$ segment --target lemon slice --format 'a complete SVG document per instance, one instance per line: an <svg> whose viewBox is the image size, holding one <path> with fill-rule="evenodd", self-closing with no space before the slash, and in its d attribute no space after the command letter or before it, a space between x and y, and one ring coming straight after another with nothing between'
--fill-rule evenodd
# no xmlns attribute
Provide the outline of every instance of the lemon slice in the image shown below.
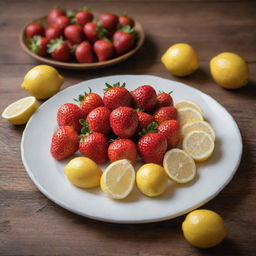
<svg viewBox="0 0 256 256"><path fill-rule="evenodd" d="M184 108L178 109L178 119L180 123L181 127L187 123L190 122L198 121L202 121L203 119L203 117L200 112L199 112L193 108L187 107L189 108Z"/></svg>
<svg viewBox="0 0 256 256"><path fill-rule="evenodd" d="M215 133L212 127L208 122L204 121L194 121L196 122L191 122L186 124L182 127L181 132L182 137L184 137L189 133L196 130L199 131L204 131L208 133L212 138L215 142Z"/></svg>
<svg viewBox="0 0 256 256"><path fill-rule="evenodd" d="M209 158L212 154L214 149L214 142L212 138L207 132L203 131L193 131L188 134L185 137L182 144L183 149L196 161L200 162L204 161Z"/></svg>
<svg viewBox="0 0 256 256"><path fill-rule="evenodd" d="M131 161L125 160L127 159L123 159L114 162L109 165L104 172L101 178L101 188L104 193L108 196L113 199L122 199L128 196L132 190L134 186L135 182L135 172L134 168L130 162Z"/></svg>
<svg viewBox="0 0 256 256"><path fill-rule="evenodd" d="M184 99L180 101L175 104L174 106L176 109L187 108L189 107L194 109L201 113L203 116L203 112L200 106L196 103L192 101L187 99Z"/></svg>
<svg viewBox="0 0 256 256"><path fill-rule="evenodd" d="M194 161L189 154L188 154L184 151L180 149L175 148L168 151L166 153L164 157L163 163L164 169L170 179L178 183L186 183L192 181L196 175L196 166Z"/></svg>
<svg viewBox="0 0 256 256"><path fill-rule="evenodd" d="M38 107L38 103L35 97L31 96L20 99L6 107L4 111L2 113L2 117L11 123L17 125L21 125L27 123L27 122L31 116Z"/></svg>

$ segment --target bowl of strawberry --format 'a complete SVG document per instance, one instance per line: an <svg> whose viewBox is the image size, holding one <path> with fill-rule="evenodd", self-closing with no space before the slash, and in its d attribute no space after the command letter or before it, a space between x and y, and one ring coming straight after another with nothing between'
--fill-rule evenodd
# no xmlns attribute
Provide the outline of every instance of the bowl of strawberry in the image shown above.
<svg viewBox="0 0 256 256"><path fill-rule="evenodd" d="M125 60L137 52L143 44L145 37L144 31L141 25L131 17L124 15L118 15L110 13L105 13L97 15L86 8L77 10L67 11L59 8L55 8L50 10L47 16L35 20L24 27L20 36L20 42L22 47L25 52L34 58L42 62L58 67L70 69L90 69L101 68L115 64Z"/></svg>

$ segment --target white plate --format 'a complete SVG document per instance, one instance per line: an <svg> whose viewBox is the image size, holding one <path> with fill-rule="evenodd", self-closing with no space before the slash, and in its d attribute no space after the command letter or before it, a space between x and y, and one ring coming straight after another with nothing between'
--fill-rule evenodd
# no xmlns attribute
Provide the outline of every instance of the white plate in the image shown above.
<svg viewBox="0 0 256 256"><path fill-rule="evenodd" d="M217 102L209 96L184 84L154 76L144 75L119 75L99 78L82 82L63 90L40 106L38 110L29 121L24 131L21 143L21 152L24 165L31 179L41 192L51 200L66 209L86 217L109 222L124 223L139 223L154 222L174 218L201 206L217 195L231 180L240 162L242 150L242 142L240 133L236 123L230 114ZM52 135L57 127L56 116L57 109L63 104L69 102L74 102L73 99L91 87L93 91L102 95L105 82L114 83L118 81L126 82L126 86L130 91L145 83L151 85L157 90L174 91L172 95L175 102L184 98L188 98L198 103L203 109L205 118L209 121L216 131L216 145L213 156L204 163L198 164L198 176L195 182L187 185L177 185L171 182L166 192L158 198L149 198L139 193L136 188L128 198L122 201L108 199L99 188L87 190L80 189L72 185L66 178L62 169L71 158L63 161L57 161L51 157L49 150Z"/></svg>

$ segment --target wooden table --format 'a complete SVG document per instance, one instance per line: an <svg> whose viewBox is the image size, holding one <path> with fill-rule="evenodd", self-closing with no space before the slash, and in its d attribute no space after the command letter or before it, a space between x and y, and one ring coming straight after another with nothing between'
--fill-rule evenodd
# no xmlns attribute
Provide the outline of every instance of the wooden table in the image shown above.
<svg viewBox="0 0 256 256"><path fill-rule="evenodd" d="M252 1L169 1L165 0L111 1L105 0L85 2L96 12L106 11L119 13L126 12L142 23L146 31L147 38L143 47L136 55L120 65L93 71L78 71L58 70L65 78L65 88L86 79L115 74L151 74L183 82L210 95L222 104L233 115L242 133L244 146L242 161L236 175L227 187L214 199L203 207L219 212L223 217L228 229L228 238L220 245L212 249L200 250L192 247L182 238L181 226L184 216L171 220L153 224L133 225L119 225L100 222L81 217L71 213L54 204L38 191L29 178L23 166L20 155L20 142L24 126L16 127L0 119L0 255L109 255L113 256L126 255L153 256L174 255L256 255L256 224L255 220L256 180L256 143L255 122L256 104L256 20L255 15L256 3ZM12 102L28 94L19 88L26 72L38 63L24 53L18 43L18 35L23 25L36 17L44 15L55 4L69 8L76 8L83 5L82 1L59 1L55 3L36 0L12 1L0 0L0 26L1 30L0 51L0 112ZM211 58L222 51L236 52L245 58L249 64L251 79L249 85L242 89L234 91L225 90L216 85L210 76L208 64ZM188 78L177 78L168 73L161 63L159 59L168 46L178 42L186 42L192 44L198 52L200 59L200 69Z"/></svg>

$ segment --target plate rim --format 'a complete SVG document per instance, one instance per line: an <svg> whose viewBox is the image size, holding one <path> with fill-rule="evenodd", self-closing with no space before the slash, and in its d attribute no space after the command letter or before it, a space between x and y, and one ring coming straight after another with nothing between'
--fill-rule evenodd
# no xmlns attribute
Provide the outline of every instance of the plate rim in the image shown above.
<svg viewBox="0 0 256 256"><path fill-rule="evenodd" d="M98 217L88 214L72 208L68 205L59 200L49 193L37 181L25 160L24 151L24 142L28 125L33 121L34 115L30 118L23 132L21 142L20 144L21 156L23 164L27 173L34 184L44 196L45 196L56 204L69 211L81 216L96 220L110 223L125 224L138 224L159 222L176 218L202 206L217 196L230 182L234 176L240 164L243 152L243 148L242 137L240 130L235 120L231 114L217 101L212 97L205 93L195 88L184 83L153 75L143 74L122 74L120 75L115 75L103 76L96 78L85 80L78 83L70 86L62 90L41 104L38 109L39 110L46 104L50 101L54 101L55 97L63 93L63 91L69 90L80 85L82 83L88 81L95 81L103 78L107 78L121 76L140 76L144 77L147 76L174 82L180 84L184 85L193 89L198 93L208 97L215 101L221 108L221 109L227 113L234 124L236 131L239 136L239 141L240 149L239 156L236 161L236 163L231 175L229 177L216 192L209 196L201 202L191 207L189 207L180 212L179 213L163 217L151 219L137 220L118 220L106 217L107 218Z"/></svg>

